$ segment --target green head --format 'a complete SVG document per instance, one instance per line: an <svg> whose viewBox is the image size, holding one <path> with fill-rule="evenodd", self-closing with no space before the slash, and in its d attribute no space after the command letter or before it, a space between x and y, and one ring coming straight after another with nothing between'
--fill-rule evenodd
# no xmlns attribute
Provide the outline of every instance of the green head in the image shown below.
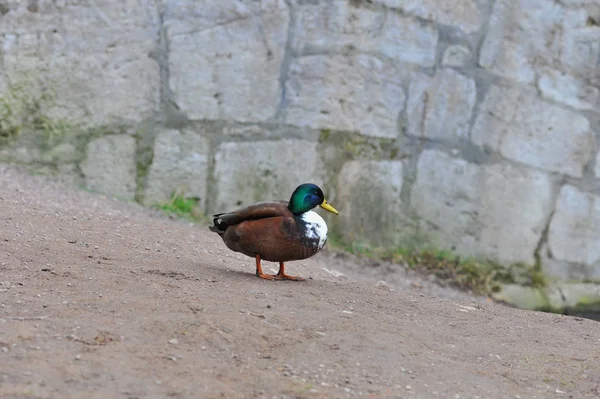
<svg viewBox="0 0 600 399"><path fill-rule="evenodd" d="M308 183L307 184L303 184L297 187L293 193L289 201L288 207L293 214L300 215L318 206L322 207L324 209L337 215L338 211L333 207L327 203L322 190L318 186Z"/></svg>

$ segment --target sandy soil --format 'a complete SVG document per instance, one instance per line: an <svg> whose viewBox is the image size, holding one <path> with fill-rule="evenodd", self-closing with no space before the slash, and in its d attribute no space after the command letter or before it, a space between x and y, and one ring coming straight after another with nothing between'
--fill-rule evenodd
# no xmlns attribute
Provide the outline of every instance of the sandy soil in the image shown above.
<svg viewBox="0 0 600 399"><path fill-rule="evenodd" d="M172 220L138 206L79 191L0 166L0 398L257 398L261 397L320 398L366 397L373 398L600 398L600 324L586 319L512 309L439 286L426 279L386 265L373 267L333 254L320 254L308 261L289 263L287 272L311 278L304 282L266 281L254 277L253 260L228 251L221 240L204 227Z"/></svg>

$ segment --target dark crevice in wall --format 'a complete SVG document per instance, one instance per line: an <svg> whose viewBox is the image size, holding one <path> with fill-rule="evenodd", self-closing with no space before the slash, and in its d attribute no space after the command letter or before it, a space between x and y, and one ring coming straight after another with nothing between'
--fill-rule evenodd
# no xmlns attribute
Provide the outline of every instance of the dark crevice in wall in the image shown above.
<svg viewBox="0 0 600 399"><path fill-rule="evenodd" d="M157 130L157 126L150 122L143 125L135 132L134 136L136 143L135 161L136 167L136 190L134 200L142 205L145 200L145 192L147 175L153 160L154 154L154 142Z"/></svg>
<svg viewBox="0 0 600 399"><path fill-rule="evenodd" d="M480 52L488 32L491 19L496 0L492 0L485 2L481 2L482 12L486 17L479 31L471 36L475 59L476 61L476 65L479 65Z"/></svg>
<svg viewBox="0 0 600 399"><path fill-rule="evenodd" d="M217 196L216 188L217 188L215 173L216 159L216 154L218 150L219 145L217 140L215 140L215 136L211 136L209 139L209 149L207 166L206 193L206 197L204 201L204 210L208 213L209 217L211 213L225 211L223 210L216 210L215 208L216 204L214 203Z"/></svg>
<svg viewBox="0 0 600 399"><path fill-rule="evenodd" d="M285 0L289 13L289 22L287 35L287 39L284 52L284 56L281 64L279 76L280 99L274 117L275 120L282 120L283 116L283 112L287 105L287 99L286 84L288 80L289 68L293 58L295 57L293 46L295 36L297 20L297 13L293 3L291 0Z"/></svg>
<svg viewBox="0 0 600 399"><path fill-rule="evenodd" d="M180 110L175 100L175 96L170 86L169 44L167 29L165 25L165 10L157 3L159 22L159 27L156 47L150 55L158 64L159 68L160 90L160 105L162 112L159 119L165 122L169 127L178 128L184 126L187 122L187 118Z"/></svg>
<svg viewBox="0 0 600 399"><path fill-rule="evenodd" d="M547 245L549 232L552 220L555 213L556 199L554 202L553 209L549 215L543 230L539 241L535 248L534 253L535 267L536 271L542 271L542 251L546 243Z"/></svg>

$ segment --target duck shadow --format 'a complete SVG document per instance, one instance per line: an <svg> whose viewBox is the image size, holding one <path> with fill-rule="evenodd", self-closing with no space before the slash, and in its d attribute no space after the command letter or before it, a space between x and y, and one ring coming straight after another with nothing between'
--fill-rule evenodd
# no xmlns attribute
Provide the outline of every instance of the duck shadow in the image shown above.
<svg viewBox="0 0 600 399"><path fill-rule="evenodd" d="M302 276L305 280L299 281L277 279L269 280L257 277L254 271L254 265L251 266L253 270L252 271L248 270L249 271L228 268L225 264L221 268L217 265L200 264L199 266L211 274L214 273L220 278L234 279L240 281L261 281L269 283L271 282L278 283L290 283L303 284L316 281L312 276ZM215 281L218 277L214 277Z"/></svg>

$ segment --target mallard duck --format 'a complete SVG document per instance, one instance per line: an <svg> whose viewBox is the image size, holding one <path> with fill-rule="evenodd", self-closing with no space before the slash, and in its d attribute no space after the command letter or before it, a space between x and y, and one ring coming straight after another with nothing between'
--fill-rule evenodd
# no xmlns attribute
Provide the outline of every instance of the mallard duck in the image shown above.
<svg viewBox="0 0 600 399"><path fill-rule="evenodd" d="M220 235L228 248L256 259L256 275L261 278L270 280L274 279L302 281L302 278L285 274L285 262L305 259L314 255L322 249L326 242L328 229L326 223L322 217L311 209L318 206L337 215L338 211L327 202L321 188L314 184L307 183L297 187L292 194L289 201L268 201L255 203L228 213L214 214L213 226L209 226L210 230ZM261 260L279 262L279 270L276 275L264 274L261 265Z"/></svg>

